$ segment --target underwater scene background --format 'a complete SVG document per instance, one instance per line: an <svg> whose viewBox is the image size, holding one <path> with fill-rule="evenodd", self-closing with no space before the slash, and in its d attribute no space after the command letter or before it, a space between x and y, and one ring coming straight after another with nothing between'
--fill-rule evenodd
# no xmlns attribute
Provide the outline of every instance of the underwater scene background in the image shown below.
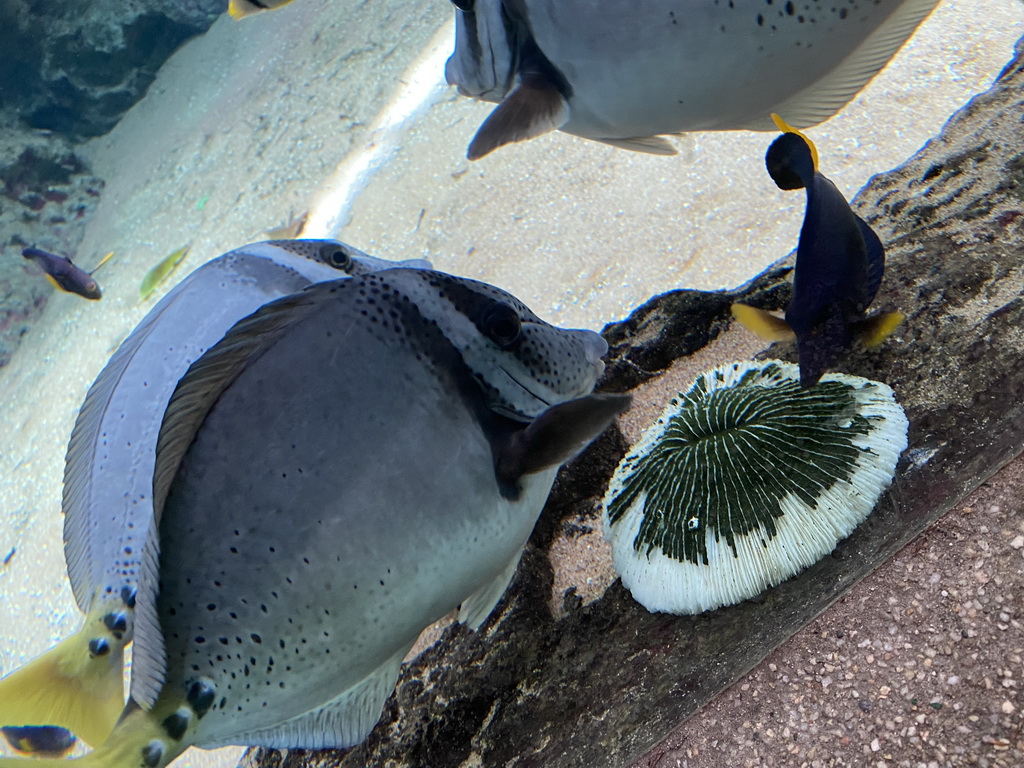
<svg viewBox="0 0 1024 768"><path fill-rule="evenodd" d="M439 269L501 285L553 324L599 330L655 294L675 288L720 289L741 285L794 248L803 200L780 193L764 172L762 157L772 135L743 132L689 134L673 139L678 157L641 156L556 132L471 163L465 159L466 145L491 106L458 96L443 80L444 61L453 47L449 2L298 0L283 9L236 22L224 15L161 63L139 62L155 76L144 96L120 117L95 118L87 132L78 121L51 123L76 157L72 195L83 200L81 221L47 221L47 200L30 220L0 211L2 259L21 264L21 247L34 244L69 256L86 271L113 252L97 276L104 296L98 303L49 289L30 301L32 318L6 313L6 324L25 328L0 369L0 516L0 557L12 553L0 569L0 674L16 668L77 628L80 620L67 583L61 534L60 495L67 438L87 388L122 339L172 284L208 259L306 218L303 237L333 236L377 256L393 259L427 258ZM1024 21L1020 0L944 0L887 68L840 115L807 132L821 151L823 170L850 199L873 174L895 167L938 132L950 114L989 85L1010 58ZM180 267L152 297L139 301L142 279L160 260L183 246L190 248ZM45 152L23 153L46 132L22 127L4 133L1 157L22 159L22 170ZM240 748L208 753L189 751L179 765L234 765ZM18 72L18 51L6 46L0 53L5 72ZM175 46L163 36L152 48Z"/></svg>

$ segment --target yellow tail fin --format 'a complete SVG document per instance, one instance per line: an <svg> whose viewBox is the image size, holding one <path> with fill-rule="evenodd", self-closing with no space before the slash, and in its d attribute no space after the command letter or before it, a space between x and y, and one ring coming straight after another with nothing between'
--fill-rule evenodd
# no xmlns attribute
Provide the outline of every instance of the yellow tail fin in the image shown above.
<svg viewBox="0 0 1024 768"><path fill-rule="evenodd" d="M879 345L891 335L906 318L905 314L899 311L892 311L871 317L864 321L859 330L862 344L869 349Z"/></svg>
<svg viewBox="0 0 1024 768"><path fill-rule="evenodd" d="M791 341L795 339L795 334L784 320L763 310L740 303L732 303L731 310L733 317L743 326L760 337L768 341Z"/></svg>
<svg viewBox="0 0 1024 768"><path fill-rule="evenodd" d="M36 659L0 680L0 725L14 726L37 725L54 725L69 729L93 747L104 742L124 708L123 679L123 645L110 639L101 620L90 614L83 629ZM101 640L106 645L96 645ZM91 650L101 650L98 655Z"/></svg>

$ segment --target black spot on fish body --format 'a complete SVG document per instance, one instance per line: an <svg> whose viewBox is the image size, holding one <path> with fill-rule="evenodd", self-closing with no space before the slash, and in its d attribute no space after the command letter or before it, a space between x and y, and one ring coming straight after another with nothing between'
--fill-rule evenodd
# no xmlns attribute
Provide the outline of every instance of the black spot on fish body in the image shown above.
<svg viewBox="0 0 1024 768"><path fill-rule="evenodd" d="M176 741L180 741L186 732L190 721L190 713L185 709L180 709L165 718L162 724L163 728L170 738Z"/></svg>
<svg viewBox="0 0 1024 768"><path fill-rule="evenodd" d="M127 631L127 618L123 613L117 612L113 612L104 616L103 622L107 629L111 631L115 638L120 639L123 637L123 633Z"/></svg>
<svg viewBox="0 0 1024 768"><path fill-rule="evenodd" d="M216 688L210 680L204 678L193 682L189 685L186 700L198 717L201 718L207 713L212 706L216 692Z"/></svg>
<svg viewBox="0 0 1024 768"><path fill-rule="evenodd" d="M141 751L142 761L145 768L157 768L163 757L164 749L163 743L157 740L150 741Z"/></svg>
<svg viewBox="0 0 1024 768"><path fill-rule="evenodd" d="M107 655L110 651L110 643L104 638L94 638L90 640L88 645L90 656L94 658Z"/></svg>

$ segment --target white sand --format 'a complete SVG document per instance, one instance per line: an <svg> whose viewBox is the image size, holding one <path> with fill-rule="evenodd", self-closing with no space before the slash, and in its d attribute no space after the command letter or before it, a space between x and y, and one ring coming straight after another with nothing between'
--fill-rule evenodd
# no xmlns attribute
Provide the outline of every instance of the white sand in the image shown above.
<svg viewBox="0 0 1024 768"><path fill-rule="evenodd" d="M60 492L65 445L83 395L115 346L153 304L138 305L138 286L147 269L186 242L193 248L176 277L305 210L325 192L320 187L347 155L379 140L368 130L397 92L404 74L452 14L446 2L300 0L284 9L237 23L222 18L207 35L188 44L164 67L146 98L110 133L86 150L97 174L109 182L76 260L89 265L110 249L117 255L99 275L106 296L99 304L57 294L0 377L4 397L0 418L0 502L6 524L0 530L0 558L14 547L17 552L0 574L0 673L10 671L77 629L81 622L67 585L61 542ZM769 134L709 134L680 138L677 158L647 157L557 134L500 151L472 165L464 159L465 147L490 108L445 91L401 143L400 149L355 200L341 238L383 257L428 256L441 269L489 280L513 291L549 320L594 328L625 315L648 295L675 287L715 288L739 284L794 247L803 196L777 191L762 169ZM809 132L821 149L823 171L851 196L871 174L896 166L938 131L948 115L988 84L1010 57L1024 14L1019 0L946 0L886 71L840 116ZM239 750L224 750L201 762L220 765L233 764ZM192 753L177 764L198 763Z"/></svg>

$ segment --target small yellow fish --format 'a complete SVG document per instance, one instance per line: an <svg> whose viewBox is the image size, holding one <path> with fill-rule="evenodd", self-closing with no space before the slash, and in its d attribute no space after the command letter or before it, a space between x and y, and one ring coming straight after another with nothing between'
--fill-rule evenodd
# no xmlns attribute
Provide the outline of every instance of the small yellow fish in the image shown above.
<svg viewBox="0 0 1024 768"><path fill-rule="evenodd" d="M230 16L236 20L264 11L274 10L289 4L293 0L230 0L228 10Z"/></svg>
<svg viewBox="0 0 1024 768"><path fill-rule="evenodd" d="M145 275L140 287L140 301L145 301L154 291L174 270L188 254L190 246L183 246L173 252L162 260Z"/></svg>

